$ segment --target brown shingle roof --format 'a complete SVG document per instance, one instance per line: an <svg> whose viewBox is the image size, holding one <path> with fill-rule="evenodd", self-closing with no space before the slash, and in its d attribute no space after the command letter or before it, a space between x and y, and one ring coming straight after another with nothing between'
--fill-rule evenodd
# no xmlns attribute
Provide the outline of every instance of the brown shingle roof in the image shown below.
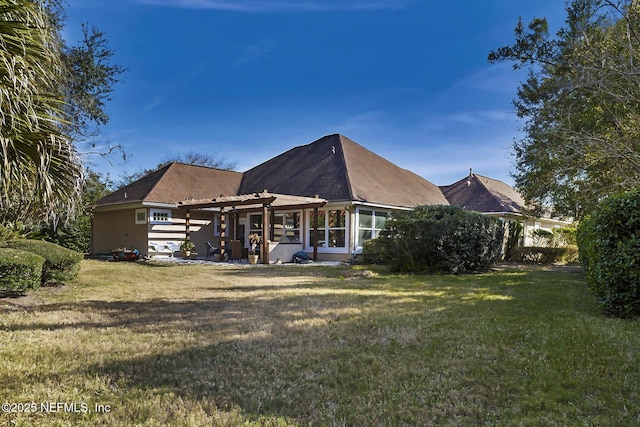
<svg viewBox="0 0 640 427"><path fill-rule="evenodd" d="M99 200L97 206L113 205L136 202L176 203L188 199L209 199L224 195L250 194L264 191L295 196L312 197L318 196L329 201L358 201L391 206L412 207L424 204L449 204L440 189L429 181L408 170L401 168L342 135L335 134L323 137L312 143L294 148L259 165L244 173L194 166L176 162L159 169Z"/></svg>
<svg viewBox="0 0 640 427"><path fill-rule="evenodd" d="M448 204L439 188L425 179L410 171L401 168L342 135L335 134L327 136L307 145L296 147L245 172L240 190L241 194L267 190L271 192L311 197L316 195L330 201L357 201L394 206L413 207L423 204Z"/></svg>
<svg viewBox="0 0 640 427"><path fill-rule="evenodd" d="M143 201L147 202L174 203L188 199L210 198L215 196L237 194L242 177L242 173L174 162L155 171L132 183L104 197L97 202L98 206L137 202Z"/></svg>
<svg viewBox="0 0 640 427"><path fill-rule="evenodd" d="M501 212L522 213L525 203L523 197L512 187L501 181L474 174L462 179L451 185L440 187L450 204L479 212Z"/></svg>

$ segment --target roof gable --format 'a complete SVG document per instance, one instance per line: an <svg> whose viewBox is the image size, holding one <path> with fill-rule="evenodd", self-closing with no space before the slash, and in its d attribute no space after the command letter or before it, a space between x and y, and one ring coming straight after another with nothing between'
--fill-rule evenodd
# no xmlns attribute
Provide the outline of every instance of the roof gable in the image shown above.
<svg viewBox="0 0 640 427"><path fill-rule="evenodd" d="M401 168L391 162L343 136L340 136L343 146L344 154L352 195L351 200L407 207L414 207L420 205L449 204L439 187L418 175L406 169Z"/></svg>
<svg viewBox="0 0 640 427"><path fill-rule="evenodd" d="M525 205L523 197L512 187L501 181L482 176L475 174L471 175L458 181L452 185L440 187L450 204L462 207L466 209L481 212L501 212L522 213Z"/></svg>
<svg viewBox="0 0 640 427"><path fill-rule="evenodd" d="M328 200L351 200L351 191L347 177L347 171L341 144L335 135L327 136L307 145L296 147L269 160L245 172L240 189L240 193L244 194L262 191L266 189L270 192L310 197L317 195Z"/></svg>
<svg viewBox="0 0 640 427"><path fill-rule="evenodd" d="M307 145L296 147L245 172L240 191L246 193L261 191L265 189L279 193L310 197L317 195L331 201L357 201L394 206L412 207L423 204L449 204L438 187L414 173L401 168L342 135L336 134L326 136Z"/></svg>
<svg viewBox="0 0 640 427"><path fill-rule="evenodd" d="M191 198L195 199L223 195L237 194L243 174L238 172L185 164L177 162L173 162L106 196L97 202L97 206L137 202L173 203Z"/></svg>

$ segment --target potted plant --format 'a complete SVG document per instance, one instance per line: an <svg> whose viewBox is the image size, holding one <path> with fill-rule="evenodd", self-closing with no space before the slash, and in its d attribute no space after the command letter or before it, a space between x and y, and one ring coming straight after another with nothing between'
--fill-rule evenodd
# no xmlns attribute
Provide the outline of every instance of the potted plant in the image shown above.
<svg viewBox="0 0 640 427"><path fill-rule="evenodd" d="M180 244L180 249L182 253L184 259L189 259L191 255L191 251L195 248L195 244L190 240L186 239Z"/></svg>
<svg viewBox="0 0 640 427"><path fill-rule="evenodd" d="M259 258L258 249L261 242L261 236L256 233L249 235L250 248L249 252L248 259L249 264L257 264Z"/></svg>

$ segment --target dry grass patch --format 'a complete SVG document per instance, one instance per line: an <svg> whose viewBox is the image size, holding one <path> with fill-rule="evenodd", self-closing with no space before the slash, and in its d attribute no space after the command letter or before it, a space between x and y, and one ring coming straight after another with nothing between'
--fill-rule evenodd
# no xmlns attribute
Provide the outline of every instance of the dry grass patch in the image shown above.
<svg viewBox="0 0 640 427"><path fill-rule="evenodd" d="M0 299L0 381L8 402L86 402L90 411L77 413L4 413L1 417L12 425L240 425L527 425L606 424L629 425L640 422L640 400L637 393L640 338L638 323L601 318L585 291L581 274L507 269L478 276L396 276L379 269L310 266L257 268L84 261L78 281L61 289L40 289L24 299ZM109 405L110 412L95 413L95 404Z"/></svg>

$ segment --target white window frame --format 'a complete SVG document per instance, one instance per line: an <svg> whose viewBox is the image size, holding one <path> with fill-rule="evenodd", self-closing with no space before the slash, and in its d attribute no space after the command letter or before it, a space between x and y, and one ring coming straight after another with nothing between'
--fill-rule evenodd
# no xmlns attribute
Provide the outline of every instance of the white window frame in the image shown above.
<svg viewBox="0 0 640 427"><path fill-rule="evenodd" d="M279 216L283 217L288 214L298 214L298 227L286 228L286 230L291 231L298 231L298 241L285 241L281 242L274 237L274 242L283 243L300 244L302 243L303 223L303 216L301 211L276 211L274 214L274 218ZM262 237L263 236L262 223L262 213L252 213L248 215L249 225L249 234L257 234ZM261 218L257 223L257 228L253 228L253 226L256 222L250 219L255 216ZM284 219L282 221L284 224Z"/></svg>
<svg viewBox="0 0 640 427"><path fill-rule="evenodd" d="M135 224L138 225L147 224L147 210L146 208L142 208L140 209L135 209Z"/></svg>
<svg viewBox="0 0 640 427"><path fill-rule="evenodd" d="M170 209L150 209L149 218L151 224L172 224L172 213Z"/></svg>
<svg viewBox="0 0 640 427"><path fill-rule="evenodd" d="M302 212L298 211L282 211L280 212L276 211L274 217L282 216L282 222L283 228L281 237L285 236L287 231L295 233L297 231L298 241L281 241L274 236L274 242L285 243L298 244L302 243L302 227L303 217ZM288 214L298 215L298 222L297 227L294 226L289 228L288 229L284 223L284 217ZM277 230L273 233L277 232Z"/></svg>
<svg viewBox="0 0 640 427"><path fill-rule="evenodd" d="M371 239L377 238L379 233L384 228L376 228L376 216L383 216L380 214L384 214L385 222L391 211L380 209L376 209L372 207L368 207L364 208L359 207L356 209L356 213L355 224L357 225L355 228L355 244L356 248L361 248L363 244L367 239L360 241L360 234L361 230L370 231L372 236ZM371 212L372 223L372 227L360 227L360 219L361 211Z"/></svg>
<svg viewBox="0 0 640 427"><path fill-rule="evenodd" d="M344 211L345 217L345 222L344 227L328 227L326 223L324 228L318 230L320 231L324 230L324 236L319 235L319 240L329 241L329 235L331 230L344 230L345 236L345 247L318 246L318 253L349 253L350 239L350 213L348 209L340 208L330 208L318 209L319 213L324 212L327 219L330 211ZM307 229L306 233L307 239L306 250L309 251L313 250L313 227L312 218L314 210L310 210L306 216Z"/></svg>

